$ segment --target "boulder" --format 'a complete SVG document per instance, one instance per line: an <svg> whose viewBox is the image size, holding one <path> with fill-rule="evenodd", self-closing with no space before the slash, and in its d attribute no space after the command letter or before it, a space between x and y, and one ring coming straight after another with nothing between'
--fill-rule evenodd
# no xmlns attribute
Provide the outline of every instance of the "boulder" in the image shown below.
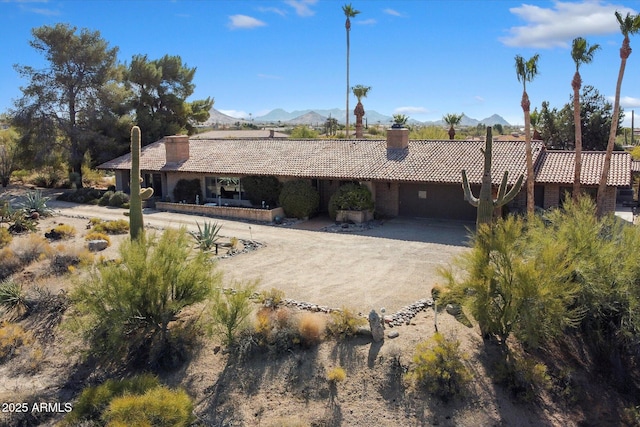
<svg viewBox="0 0 640 427"><path fill-rule="evenodd" d="M384 328L381 321L380 317L375 310L371 310L371 311L368 317L370 327L372 336L374 342L379 342L384 340Z"/></svg>
<svg viewBox="0 0 640 427"><path fill-rule="evenodd" d="M108 242L105 240L101 239L97 239L95 240L89 240L88 243L88 247L89 251L94 252L102 251L108 247Z"/></svg>

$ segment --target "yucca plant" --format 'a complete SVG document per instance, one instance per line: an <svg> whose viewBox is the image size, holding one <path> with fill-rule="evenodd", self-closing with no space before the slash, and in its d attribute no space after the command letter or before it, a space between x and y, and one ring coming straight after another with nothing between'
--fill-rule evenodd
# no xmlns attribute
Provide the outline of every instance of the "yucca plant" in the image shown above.
<svg viewBox="0 0 640 427"><path fill-rule="evenodd" d="M22 209L28 214L33 214L31 213L37 212L39 216L43 217L47 217L53 215L53 209L47 206L47 204L50 199L51 198L43 196L41 191L37 190L35 191L26 193L22 200L18 205Z"/></svg>
<svg viewBox="0 0 640 427"><path fill-rule="evenodd" d="M8 280L0 282L0 308L12 318L20 317L23 314L28 310L28 302L25 293L24 293L21 285L12 280Z"/></svg>
<svg viewBox="0 0 640 427"><path fill-rule="evenodd" d="M219 239L219 232L222 226L217 223L205 222L202 227L196 222L198 228L198 232L192 232L191 234L195 239L199 248L203 251L207 251L211 250Z"/></svg>

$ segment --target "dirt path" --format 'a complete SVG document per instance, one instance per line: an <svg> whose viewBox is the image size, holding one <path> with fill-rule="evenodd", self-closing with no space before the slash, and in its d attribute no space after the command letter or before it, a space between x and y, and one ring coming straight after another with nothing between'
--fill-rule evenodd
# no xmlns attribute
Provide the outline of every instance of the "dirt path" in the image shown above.
<svg viewBox="0 0 640 427"><path fill-rule="evenodd" d="M222 224L221 234L227 237L255 240L266 245L259 250L245 255L219 261L219 265L227 281L260 279L260 286L265 289L276 288L283 290L288 298L334 307L349 306L363 312L384 307L389 311L394 311L421 298L430 296L431 286L439 281L437 268L450 262L453 256L465 250L463 243L466 237L465 224L402 219L394 219L361 234L332 233L297 229L147 210L144 217L146 225L159 228L185 226L190 230L196 229L196 222L215 221ZM123 219L123 209L65 203L51 200L49 204L62 216L99 217L105 219Z"/></svg>

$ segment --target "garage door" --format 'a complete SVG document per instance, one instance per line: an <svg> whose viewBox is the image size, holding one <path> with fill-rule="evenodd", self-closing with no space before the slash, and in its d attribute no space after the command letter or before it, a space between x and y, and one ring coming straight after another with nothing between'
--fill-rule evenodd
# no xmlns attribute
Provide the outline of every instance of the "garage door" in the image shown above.
<svg viewBox="0 0 640 427"><path fill-rule="evenodd" d="M476 220L476 209L464 200L464 194L461 185L438 185L416 184L401 184L399 191L399 213L402 216L465 220ZM474 194L478 194L479 188L473 188Z"/></svg>

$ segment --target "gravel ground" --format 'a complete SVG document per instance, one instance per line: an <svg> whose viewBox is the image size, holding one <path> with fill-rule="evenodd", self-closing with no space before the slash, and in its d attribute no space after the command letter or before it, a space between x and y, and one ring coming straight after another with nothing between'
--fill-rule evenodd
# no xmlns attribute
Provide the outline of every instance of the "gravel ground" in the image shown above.
<svg viewBox="0 0 640 427"><path fill-rule="evenodd" d="M283 227L155 211L147 209L145 213L145 224L150 227L186 226L190 230L196 230L196 222L215 221L222 224L221 235L263 242L264 247L248 254L221 260L218 267L224 272L226 281L260 279L260 287L266 289L274 287L283 290L288 298L336 308L347 306L364 312L385 307L389 313L422 298L430 296L431 286L439 281L437 268L448 264L454 256L465 250L466 228L473 224L431 220L399 218L386 221L376 227L356 233L312 231L326 226L328 220L313 220ZM123 209L74 204L52 200L48 203L62 216L99 217L106 219L123 219Z"/></svg>

